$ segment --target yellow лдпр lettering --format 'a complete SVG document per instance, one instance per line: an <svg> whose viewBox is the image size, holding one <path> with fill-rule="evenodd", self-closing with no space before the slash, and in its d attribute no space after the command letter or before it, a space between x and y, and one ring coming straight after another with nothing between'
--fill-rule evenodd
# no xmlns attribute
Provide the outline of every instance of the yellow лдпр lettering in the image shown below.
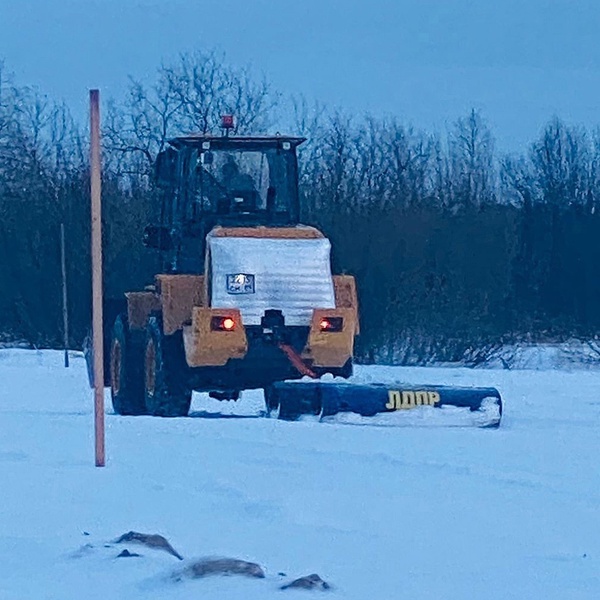
<svg viewBox="0 0 600 600"><path fill-rule="evenodd" d="M405 409L412 408L416 405L415 402L415 392L411 391L403 391L401 394L401 404L397 408L401 409Z"/></svg>
<svg viewBox="0 0 600 600"><path fill-rule="evenodd" d="M434 405L439 403L441 400L439 392L431 391L429 393L428 391L428 396L430 403L430 405Z"/></svg>
<svg viewBox="0 0 600 600"><path fill-rule="evenodd" d="M418 406L424 405L428 405L429 404L428 397L428 393L423 391L420 391L415 393L415 404Z"/></svg>
<svg viewBox="0 0 600 600"><path fill-rule="evenodd" d="M441 399L439 392L431 391L410 391L388 390L388 402L384 407L389 410L398 410L415 408L421 406L434 406L439 403Z"/></svg>
<svg viewBox="0 0 600 600"><path fill-rule="evenodd" d="M384 406L389 410L396 410L396 408L400 403L400 391L388 390L388 403Z"/></svg>

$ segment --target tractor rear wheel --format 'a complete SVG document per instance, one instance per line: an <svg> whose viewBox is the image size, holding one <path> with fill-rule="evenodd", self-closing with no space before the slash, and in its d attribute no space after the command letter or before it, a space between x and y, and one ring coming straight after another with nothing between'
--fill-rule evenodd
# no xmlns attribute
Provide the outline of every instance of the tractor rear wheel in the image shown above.
<svg viewBox="0 0 600 600"><path fill-rule="evenodd" d="M112 403L115 413L122 415L138 415L147 414L144 400L143 373L143 337L137 332L132 332L129 327L126 313L121 313L115 320L112 333L110 352L110 382Z"/></svg>
<svg viewBox="0 0 600 600"><path fill-rule="evenodd" d="M154 416L169 417L187 416L191 402L192 392L188 384L188 367L186 362L181 331L169 336L163 334L162 320L156 316L151 316L148 322L146 330L146 341L144 353L144 391L145 405L148 413Z"/></svg>

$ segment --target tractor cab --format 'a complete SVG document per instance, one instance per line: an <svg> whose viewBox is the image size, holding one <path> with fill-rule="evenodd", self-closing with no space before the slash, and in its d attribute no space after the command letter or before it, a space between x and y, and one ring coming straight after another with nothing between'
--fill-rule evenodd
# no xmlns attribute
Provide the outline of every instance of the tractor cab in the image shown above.
<svg viewBox="0 0 600 600"><path fill-rule="evenodd" d="M263 226L282 227L298 225L299 220L298 173L296 149L305 138L279 136L261 137L231 137L194 134L175 138L169 142L169 147L158 155L156 167L156 179L161 192L160 225L146 227L144 244L159 249L163 254L165 271L175 273L202 273L206 235L216 226Z"/></svg>

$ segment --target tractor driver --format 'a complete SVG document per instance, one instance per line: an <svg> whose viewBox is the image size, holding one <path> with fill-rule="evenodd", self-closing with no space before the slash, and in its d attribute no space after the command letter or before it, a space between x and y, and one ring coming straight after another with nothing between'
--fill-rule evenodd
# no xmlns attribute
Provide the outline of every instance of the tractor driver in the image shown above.
<svg viewBox="0 0 600 600"><path fill-rule="evenodd" d="M234 207L239 209L252 210L256 209L258 193L256 189L255 182L251 175L241 172L238 164L232 156L228 155L227 160L221 169L223 185L229 190L233 197L234 203Z"/></svg>

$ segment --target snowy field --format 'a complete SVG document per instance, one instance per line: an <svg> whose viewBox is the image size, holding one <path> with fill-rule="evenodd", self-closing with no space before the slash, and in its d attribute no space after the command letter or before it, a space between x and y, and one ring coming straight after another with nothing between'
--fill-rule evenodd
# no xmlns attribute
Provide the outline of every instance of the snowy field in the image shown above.
<svg viewBox="0 0 600 600"><path fill-rule="evenodd" d="M60 353L2 349L0 359L0 599L6 600L178 599L197 598L227 600L312 597L322 592L279 591L281 583L315 571L334 586L329 596L359 600L432 599L598 599L600 591L600 369L504 370L370 367L358 369L358 379L392 379L415 383L497 385L505 400L505 418L499 431L470 428L391 428L254 419L260 409L260 394L247 394L240 403L215 404L197 395L190 418L169 420L148 417L128 418L107 414L107 468L93 468L92 406L82 358L74 356L72 368L64 370ZM129 530L163 534L187 560L204 556L227 556L259 562L268 573L265 579L217 577L176 583L169 575L186 564L167 554L127 545L143 557L115 558L122 548L109 542ZM209 418L218 408L231 418Z"/></svg>

